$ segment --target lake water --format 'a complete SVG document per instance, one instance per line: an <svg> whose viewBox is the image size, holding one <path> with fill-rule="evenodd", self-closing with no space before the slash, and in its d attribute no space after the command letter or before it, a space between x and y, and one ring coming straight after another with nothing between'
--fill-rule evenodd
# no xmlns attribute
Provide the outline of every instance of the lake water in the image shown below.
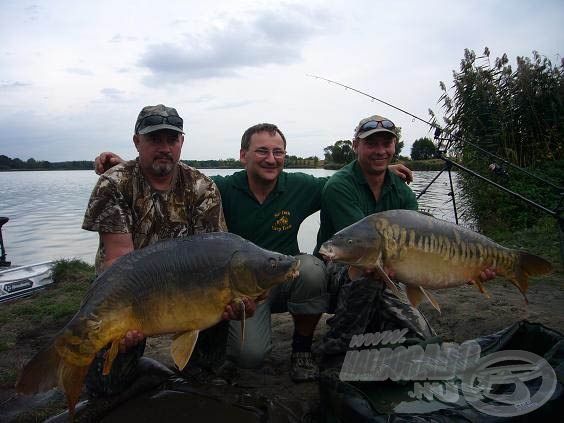
<svg viewBox="0 0 564 423"><path fill-rule="evenodd" d="M8 260L15 264L27 264L61 258L78 258L92 264L98 244L98 234L81 229L84 212L92 189L98 178L93 171L39 171L35 172L0 172L0 216L6 216L11 220L3 226L2 231ZM454 215L449 195L448 175L444 172L419 201L421 209L429 211L439 218L454 221ZM319 211L303 222L299 234L299 244L302 252L313 252L319 221ZM415 180L411 186L416 193L420 192L438 172L414 172ZM289 172L300 171L317 176L329 176L336 172L322 169L288 169ZM206 175L229 175L236 170L203 169ZM453 174L456 193L456 174Z"/></svg>

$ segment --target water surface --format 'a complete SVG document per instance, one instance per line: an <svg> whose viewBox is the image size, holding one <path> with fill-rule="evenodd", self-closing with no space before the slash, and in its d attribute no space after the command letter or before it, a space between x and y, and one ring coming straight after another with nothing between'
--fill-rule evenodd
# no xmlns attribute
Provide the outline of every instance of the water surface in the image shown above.
<svg viewBox="0 0 564 423"><path fill-rule="evenodd" d="M98 242L98 234L81 229L84 213L89 197L98 177L93 171L72 171L0 172L0 216L6 216L11 220L3 226L2 231L8 260L15 264L27 264L61 258L78 258L93 264ZM420 207L443 219L454 221L452 206L450 202L448 176L443 173L420 200ZM299 244L302 252L312 252L315 245L317 231L319 224L319 211L304 221L299 231ZM416 193L420 192L438 172L415 172L415 180L411 187ZM329 176L336 171L320 169L288 169L289 172L301 171L316 176ZM206 175L229 175L236 171L232 169L203 169ZM456 185L456 174L452 174Z"/></svg>

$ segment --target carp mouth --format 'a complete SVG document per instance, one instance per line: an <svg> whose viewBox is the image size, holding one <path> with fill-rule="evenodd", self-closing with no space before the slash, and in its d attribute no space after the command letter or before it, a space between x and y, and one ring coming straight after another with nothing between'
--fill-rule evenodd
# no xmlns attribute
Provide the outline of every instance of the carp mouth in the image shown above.
<svg viewBox="0 0 564 423"><path fill-rule="evenodd" d="M325 243L319 248L319 253L325 260L329 261L333 261L333 260L337 254L336 253L333 245L331 244L327 245L327 243Z"/></svg>
<svg viewBox="0 0 564 423"><path fill-rule="evenodd" d="M368 251L364 251L360 256L356 256L346 249L342 249L335 245L331 244L324 244L319 248L319 253L326 261L342 263L352 265L361 265L367 255Z"/></svg>

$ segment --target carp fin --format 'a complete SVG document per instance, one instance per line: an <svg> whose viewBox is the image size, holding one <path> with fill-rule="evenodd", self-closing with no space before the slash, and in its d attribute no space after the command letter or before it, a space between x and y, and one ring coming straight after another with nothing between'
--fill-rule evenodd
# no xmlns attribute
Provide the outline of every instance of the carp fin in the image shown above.
<svg viewBox="0 0 564 423"><path fill-rule="evenodd" d="M406 294L408 299L410 303L413 307L417 307L420 302L425 298L426 298L433 307L440 313L441 313L440 307L438 303L434 297L427 291L423 287L419 286L406 286Z"/></svg>
<svg viewBox="0 0 564 423"><path fill-rule="evenodd" d="M61 359L54 346L53 345L41 351L26 364L21 371L15 387L17 392L26 395L33 394L46 391L58 385L58 369L61 364Z"/></svg>
<svg viewBox="0 0 564 423"><path fill-rule="evenodd" d="M553 267L551 263L542 258L532 254L526 252L520 251L518 253L519 257L518 261L519 267L527 273L527 275L542 275L549 274L553 272Z"/></svg>
<svg viewBox="0 0 564 423"><path fill-rule="evenodd" d="M510 280L519 290L523 296L528 305L528 300L526 294L528 287L528 277L531 275L543 275L552 273L553 269L552 264L542 258L526 252L520 251L518 253L518 259L515 270L514 275Z"/></svg>
<svg viewBox="0 0 564 423"><path fill-rule="evenodd" d="M350 267L349 265L348 274L349 278L351 281L355 280L359 278L363 275L363 273L362 269L359 268L351 265Z"/></svg>
<svg viewBox="0 0 564 423"><path fill-rule="evenodd" d="M69 412L69 420L73 422L75 410L75 407L79 399L81 391L89 369L89 366L77 366L67 365L62 359L59 368L59 386L66 394Z"/></svg>
<svg viewBox="0 0 564 423"><path fill-rule="evenodd" d="M193 351L199 334L199 330L195 330L193 331L188 331L180 333L174 335L172 339L171 350L171 355L176 365L181 372L188 362L191 356Z"/></svg>
<svg viewBox="0 0 564 423"><path fill-rule="evenodd" d="M58 387L65 392L67 398L70 420L74 417L75 406L78 401L84 381L88 372L89 366L75 366L64 361L60 356L54 344L40 352L28 362L22 370L16 385L17 392L26 395L40 392L44 392L54 387Z"/></svg>
<svg viewBox="0 0 564 423"><path fill-rule="evenodd" d="M232 301L237 304L238 304L239 308L240 321L241 339L241 345L243 345L245 336L245 335L246 313L244 301L240 298L236 298Z"/></svg>
<svg viewBox="0 0 564 423"><path fill-rule="evenodd" d="M119 351L119 348L120 340L114 340L111 345L110 349L107 351L106 356L104 362L102 373L105 376L109 374L114 360L117 355Z"/></svg>
<svg viewBox="0 0 564 423"><path fill-rule="evenodd" d="M490 299L491 297L489 293L485 288L483 285L483 283L478 279L474 280L471 280L470 282L475 285L477 286L481 293L485 295L486 297L486 298Z"/></svg>
<svg viewBox="0 0 564 423"><path fill-rule="evenodd" d="M434 297L427 291L423 288L424 287L419 286L419 289L422 293L436 310L440 313L439 314L441 313L440 307L438 303Z"/></svg>
<svg viewBox="0 0 564 423"><path fill-rule="evenodd" d="M401 299L402 298L399 289L395 283L391 280L387 274L383 269L379 263L376 268L376 269L378 273L385 283L388 289L394 293L397 297Z"/></svg>
<svg viewBox="0 0 564 423"><path fill-rule="evenodd" d="M410 286L406 286L406 294L409 302L413 307L417 307L421 302L423 298L423 294L419 288L417 287Z"/></svg>

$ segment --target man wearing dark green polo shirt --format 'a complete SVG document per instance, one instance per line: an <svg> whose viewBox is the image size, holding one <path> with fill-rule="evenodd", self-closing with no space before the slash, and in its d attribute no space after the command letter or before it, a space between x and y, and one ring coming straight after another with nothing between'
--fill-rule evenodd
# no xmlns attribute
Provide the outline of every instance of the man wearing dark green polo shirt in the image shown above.
<svg viewBox="0 0 564 423"><path fill-rule="evenodd" d="M353 145L357 158L332 176L326 184L322 196L321 222L315 254L323 243L340 230L373 213L393 209L418 209L415 193L387 169L395 153L395 148L398 140L395 126L390 120L377 115L362 119L355 129ZM322 349L326 355L341 355L347 351L351 337L356 334L406 328L410 331L406 337L421 339L428 339L434 336L434 332L422 314L415 308L407 304L390 292L384 289L384 284L375 282L373 274L364 274L348 266L331 263L328 265L329 281L329 290L337 299L335 315L328 323L330 328L323 342Z"/></svg>
<svg viewBox="0 0 564 423"><path fill-rule="evenodd" d="M247 320L244 344L240 339L240 331L236 322L231 322L227 353L228 357L242 367L260 367L271 348L271 313L290 312L293 316L295 328L292 341L291 376L294 381L314 380L317 376L318 370L311 353L311 346L313 333L321 315L328 308L329 296L326 291L326 274L323 262L313 256L305 254L299 255L297 236L301 222L320 208L321 192L326 180L301 173L283 173L286 145L285 137L275 125L265 123L256 125L246 130L241 139L240 159L246 169L229 176L213 178L221 193L223 205L230 211L225 213L229 230L263 247L286 254L298 255L300 262L300 276L295 280L273 289L262 303L258 305L252 319Z"/></svg>
<svg viewBox="0 0 564 423"><path fill-rule="evenodd" d="M385 173L380 189L380 195L377 200L358 160L354 160L332 176L322 196L321 225L318 234L318 247L341 229L354 223L371 214L392 209L403 209L418 210L418 205L415 195L400 177L390 172Z"/></svg>
<svg viewBox="0 0 564 423"><path fill-rule="evenodd" d="M388 166L394 155L397 142L396 126L388 119L377 115L373 115L360 121L354 132L353 148L358 158L343 168L332 176L325 185L322 196L321 222L316 249L316 254L322 244L340 230L371 214L392 209L406 209L417 210L418 206L415 195L399 178L388 170ZM344 355L348 349L352 336L357 334L383 332L388 330L407 329L406 338L411 338L414 342L427 341L436 335L422 314L415 308L398 298L392 293L370 273L364 273L345 265L330 263L327 267L329 278L328 291L336 296L335 316L327 322L330 328L322 344L322 350L325 354L325 363L334 362L328 366L333 367ZM482 279L492 279L495 275L490 269L485 269Z"/></svg>

